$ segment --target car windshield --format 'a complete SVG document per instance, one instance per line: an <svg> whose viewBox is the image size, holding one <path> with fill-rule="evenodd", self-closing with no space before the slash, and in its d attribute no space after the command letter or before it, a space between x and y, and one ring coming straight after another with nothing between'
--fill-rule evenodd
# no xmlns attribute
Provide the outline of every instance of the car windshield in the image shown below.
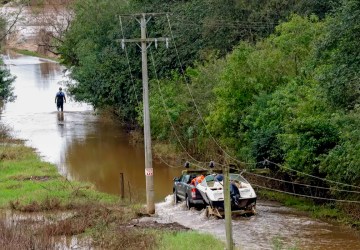
<svg viewBox="0 0 360 250"><path fill-rule="evenodd" d="M230 174L230 176L229 176L231 181L234 180L238 180L236 181L242 182L248 184L249 184L247 180L239 174Z"/></svg>
<svg viewBox="0 0 360 250"><path fill-rule="evenodd" d="M183 175L183 176L181 180L182 182L187 183L190 181L190 175Z"/></svg>

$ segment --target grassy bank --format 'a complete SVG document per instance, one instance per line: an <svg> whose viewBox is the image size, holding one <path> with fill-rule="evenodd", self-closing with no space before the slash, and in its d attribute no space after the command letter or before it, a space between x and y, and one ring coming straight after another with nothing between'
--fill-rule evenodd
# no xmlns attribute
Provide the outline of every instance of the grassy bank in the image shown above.
<svg viewBox="0 0 360 250"><path fill-rule="evenodd" d="M85 248L93 247L104 249L184 249L184 242L193 249L224 249L224 244L211 236L191 231L177 224L161 224L145 220L141 223L141 217L146 216L143 204L131 204L114 196L98 192L90 184L70 181L59 175L54 165L42 161L33 149L24 146L22 142L10 139L2 133L0 128L0 234L0 244L6 249L52 249L59 244L58 239L62 237L76 237L79 242L83 242ZM1 211L12 211L13 217L1 217ZM39 220L39 216L44 219ZM10 228L9 223L13 223Z"/></svg>
<svg viewBox="0 0 360 250"><path fill-rule="evenodd" d="M13 48L9 48L13 51L20 54L30 56L42 58L58 62L60 62L60 59L54 56L54 57L47 56L40 53L39 53L32 51L20 49Z"/></svg>
<svg viewBox="0 0 360 250"><path fill-rule="evenodd" d="M360 230L360 218L357 218L359 212L358 208L351 209L351 207L357 205L351 204L344 204L328 203L321 205L317 204L313 201L308 199L296 197L290 195L264 190L258 190L257 192L258 196L262 199L268 200L277 201L285 205L285 206L294 208L300 211L304 211L309 213L312 217L327 220L335 221L352 227ZM349 211L354 210L354 215Z"/></svg>

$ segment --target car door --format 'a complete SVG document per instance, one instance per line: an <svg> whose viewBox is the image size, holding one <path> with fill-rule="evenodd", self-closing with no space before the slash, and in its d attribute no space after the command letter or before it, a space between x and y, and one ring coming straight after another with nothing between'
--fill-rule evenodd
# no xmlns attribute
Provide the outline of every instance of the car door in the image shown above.
<svg viewBox="0 0 360 250"><path fill-rule="evenodd" d="M188 184L187 184L189 180L190 176L187 174L183 174L185 175L182 175L180 180L177 184L177 195L183 199L184 201L185 197L185 196Z"/></svg>

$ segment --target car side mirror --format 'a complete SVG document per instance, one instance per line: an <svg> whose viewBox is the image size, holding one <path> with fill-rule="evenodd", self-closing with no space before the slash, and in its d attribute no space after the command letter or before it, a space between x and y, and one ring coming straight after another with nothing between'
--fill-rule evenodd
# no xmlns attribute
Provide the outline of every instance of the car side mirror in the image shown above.
<svg viewBox="0 0 360 250"><path fill-rule="evenodd" d="M176 176L173 180L173 181L178 182L181 180L177 177Z"/></svg>

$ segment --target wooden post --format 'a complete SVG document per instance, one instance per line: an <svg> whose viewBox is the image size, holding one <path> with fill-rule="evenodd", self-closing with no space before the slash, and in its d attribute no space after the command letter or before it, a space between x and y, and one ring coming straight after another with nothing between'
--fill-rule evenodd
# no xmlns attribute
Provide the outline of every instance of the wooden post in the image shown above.
<svg viewBox="0 0 360 250"><path fill-rule="evenodd" d="M132 202L131 189L130 182L128 181L129 197L130 203Z"/></svg>
<svg viewBox="0 0 360 250"><path fill-rule="evenodd" d="M123 173L120 173L120 198L123 199L124 199L124 177Z"/></svg>
<svg viewBox="0 0 360 250"><path fill-rule="evenodd" d="M226 239L226 249L229 250L233 250L234 248L233 244L232 227L232 214L231 210L230 191L229 171L229 166L225 166L224 169L224 207L225 219Z"/></svg>

